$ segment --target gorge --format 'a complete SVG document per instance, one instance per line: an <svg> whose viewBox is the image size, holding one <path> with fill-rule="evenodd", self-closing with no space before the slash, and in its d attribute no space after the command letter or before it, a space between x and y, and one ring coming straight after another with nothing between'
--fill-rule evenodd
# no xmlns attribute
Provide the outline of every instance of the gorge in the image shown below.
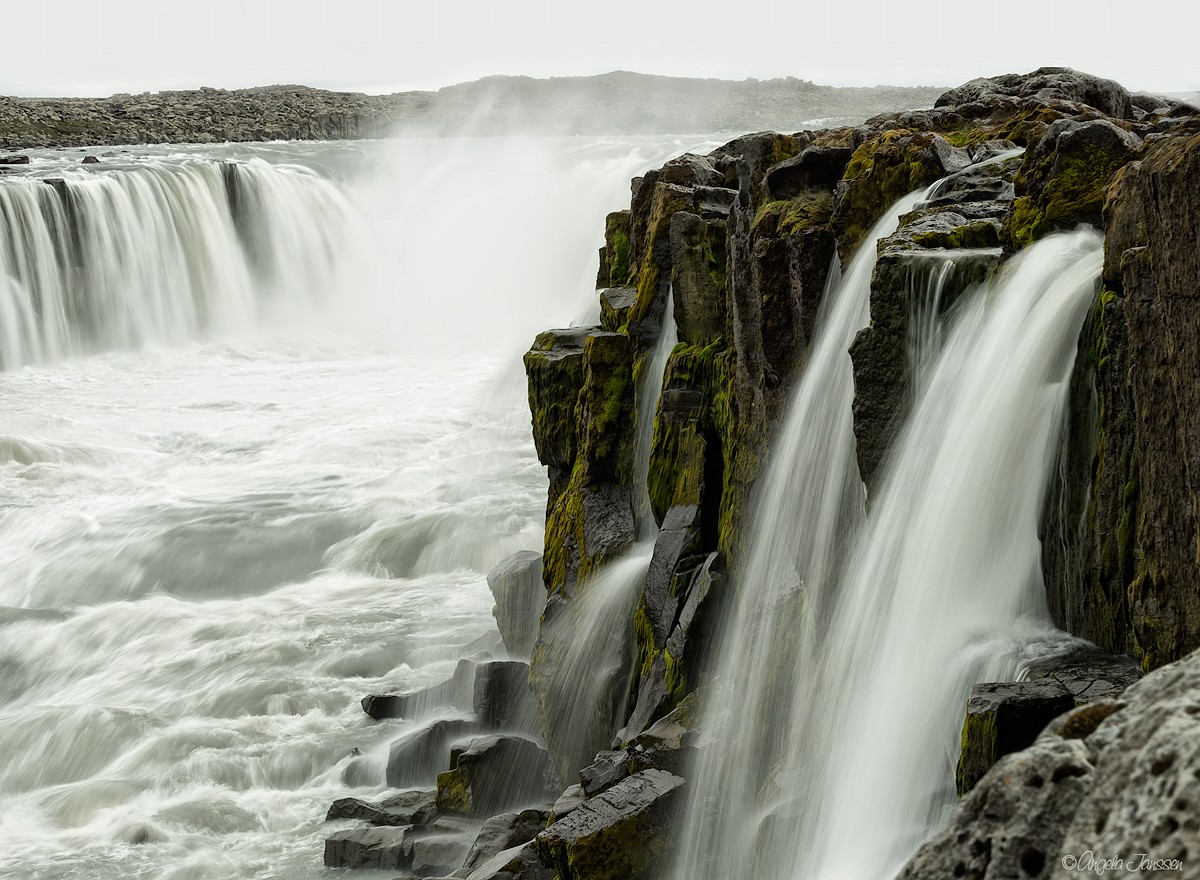
<svg viewBox="0 0 1200 880"><path fill-rule="evenodd" d="M857 125L717 138L405 143L402 159L341 146L164 148L88 170L47 153L0 181L0 484L7 500L0 518L0 826L9 842L0 864L12 876L326 876L326 866L431 877L602 880L629 877L1066 877L1088 852L1098 860L1148 854L1149 871L1200 877L1196 815L1200 528L1191 476L1200 451L1200 338L1191 306L1200 288L1200 114L1067 68L967 82L924 109L884 113ZM555 202L529 199L530 174L547 175ZM634 173L628 210L609 211ZM602 225L598 277L590 241Z"/></svg>

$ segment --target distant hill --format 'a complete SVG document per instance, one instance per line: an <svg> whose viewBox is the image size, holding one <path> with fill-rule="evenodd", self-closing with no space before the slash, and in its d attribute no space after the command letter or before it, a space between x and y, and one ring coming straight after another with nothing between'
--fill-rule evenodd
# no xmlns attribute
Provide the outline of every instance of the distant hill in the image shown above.
<svg viewBox="0 0 1200 880"><path fill-rule="evenodd" d="M511 133L609 134L725 132L765 129L792 130L819 118L846 125L880 113L932 106L943 87L896 87L844 88L825 86L794 78L735 81L654 76L620 71L597 76L541 79L497 76L447 87L435 92L407 92L377 96L285 85L236 90L211 89L116 95L101 99L0 97L0 147L13 148L118 144L309 139L350 139L439 133L486 134Z"/></svg>

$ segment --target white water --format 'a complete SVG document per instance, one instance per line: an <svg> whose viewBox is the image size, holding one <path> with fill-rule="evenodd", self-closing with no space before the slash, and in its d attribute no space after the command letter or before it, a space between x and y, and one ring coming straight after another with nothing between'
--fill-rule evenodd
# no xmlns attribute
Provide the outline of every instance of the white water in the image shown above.
<svg viewBox="0 0 1200 880"><path fill-rule="evenodd" d="M1052 640L1043 605L1036 528L1055 447L1079 327L1092 298L1100 264L1099 240L1090 232L1048 239L1017 260L993 288L967 295L886 469L878 499L863 526L849 425L848 341L865 320L866 286L875 247L868 238L835 296L771 464L768 495L757 513L760 531L743 583L740 610L724 642L716 693L709 702L710 748L702 758L675 877L856 878L883 880L893 875L953 802L953 767L966 697L974 681L1013 678L1024 655ZM854 547L843 570L839 548Z"/></svg>
<svg viewBox="0 0 1200 880"><path fill-rule="evenodd" d="M382 786L347 787L341 780L354 748L377 760L412 722L371 722L357 704L367 692L419 689L449 677L457 659L496 639L485 572L511 551L541 548L546 482L533 451L520 357L536 330L570 321L590 299L604 212L626 205L629 178L692 145L670 141L433 140L388 143L149 149L124 172L151 180L213 180L209 159L305 166L315 173L264 166L260 172L337 190L365 238L334 254L336 277L328 290L240 288L262 307L221 327L164 323L101 344L21 356L36 363L0 375L0 840L0 876L19 878L320 878L325 810L336 796L377 797ZM429 229L460 228L471 234L486 220L494 246L513 258L477 266L464 237L428 237ZM337 241L339 215L262 217L268 233L296 223ZM146 230L145 249L129 250L128 278L157 269L154 230ZM196 288L172 286L184 276L161 276L149 289L164 302L185 303ZM442 265L437 288L396 243L421 242L423 266ZM67 175L61 154L35 153L34 174ZM142 181L81 180L94 189L136 189ZM142 288L114 284L101 294L136 297ZM44 183L7 178L0 188L44 187ZM240 248L227 230L204 241ZM435 196L471 189L472 203ZM219 204L216 191L199 189L196 199ZM426 171L451 189L431 192Z"/></svg>

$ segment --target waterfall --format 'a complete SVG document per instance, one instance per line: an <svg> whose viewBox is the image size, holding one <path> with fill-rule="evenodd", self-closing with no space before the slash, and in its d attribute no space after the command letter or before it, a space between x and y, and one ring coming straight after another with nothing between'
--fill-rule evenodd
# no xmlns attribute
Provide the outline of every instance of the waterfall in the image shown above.
<svg viewBox="0 0 1200 880"><path fill-rule="evenodd" d="M64 178L23 177L0 182L0 368L9 369L68 356L155 343L176 343L200 336L229 333L253 326L259 313L276 299L293 304L328 288L336 258L343 249L352 213L337 186L296 166L192 161L181 164L158 164L100 173L75 172Z"/></svg>
<svg viewBox="0 0 1200 880"><path fill-rule="evenodd" d="M768 475L769 493L755 512L758 538L744 575L739 613L724 636L715 691L708 704L709 746L700 761L675 877L890 878L954 801L953 765L966 697L973 682L1013 677L1025 642L1046 627L1036 526L1061 424L1078 329L1092 299L1101 261L1098 236L1085 232L1048 239L1017 258L991 287L960 296L948 328L917 320L932 304L913 298L915 342L919 347L915 409L888 459L869 518L863 518L851 433L848 341L864 322L874 242L895 223L895 208L860 249L840 289L827 298L824 325L799 386Z"/></svg>
<svg viewBox="0 0 1200 880"><path fill-rule="evenodd" d="M573 771L589 764L596 753L609 747L628 710L624 671L630 661L629 622L648 571L658 530L650 506L646 483L656 410L661 393L666 362L677 341L672 298L668 296L660 336L640 367L636 389L635 464L633 494L636 517L637 541L627 554L601 568L587 582L580 584L570 610L572 631L553 679L552 691L559 729L558 739L571 745L571 758L563 763Z"/></svg>

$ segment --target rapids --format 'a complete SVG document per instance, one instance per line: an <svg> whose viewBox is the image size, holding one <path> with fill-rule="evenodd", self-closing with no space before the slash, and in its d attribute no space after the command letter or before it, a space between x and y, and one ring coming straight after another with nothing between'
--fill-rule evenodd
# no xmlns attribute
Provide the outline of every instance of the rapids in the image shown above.
<svg viewBox="0 0 1200 880"><path fill-rule="evenodd" d="M522 139L514 138L132 149L81 169L77 154L35 150L29 174L0 179L0 297L5 367L0 376L0 840L0 876L16 878L320 878L325 811L332 798L380 793L386 746L413 722L372 722L357 705L366 693L420 688L449 677L459 657L498 645L485 573L518 549L541 549L546 479L533 451L520 355L545 323L597 318L592 280L604 213L626 202L630 177L702 142L665 139ZM357 749L378 781L353 787L342 776ZM98 321L86 324L69 308L85 298ZM230 173L245 185L240 204L225 197ZM63 254L74 221L79 248Z"/></svg>

